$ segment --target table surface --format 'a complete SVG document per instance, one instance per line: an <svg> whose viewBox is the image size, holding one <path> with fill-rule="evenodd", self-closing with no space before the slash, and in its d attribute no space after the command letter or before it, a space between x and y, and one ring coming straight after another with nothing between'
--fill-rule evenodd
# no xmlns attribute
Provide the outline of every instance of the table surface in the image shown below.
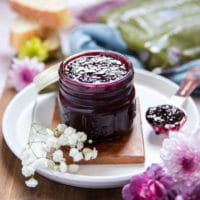
<svg viewBox="0 0 200 200"><path fill-rule="evenodd" d="M87 189L74 187L61 184L51 181L37 174L36 177L39 181L39 185L37 188L33 189L26 187L24 183L25 180L21 173L21 163L10 150L6 144L3 138L2 131L2 117L5 109L9 102L13 97L16 93L13 89L8 86L10 85L6 83L8 71L10 64L10 58L14 55L8 44L9 36L8 30L9 31L8 25L14 16L14 15L10 10L5 0L1 0L0 3L1 10L0 17L0 30L2 34L0 38L0 99L0 164L0 200L52 200L57 199L62 200L66 199L83 200L90 200L97 199L102 200L106 199L113 200L121 199L121 188L109 189ZM200 97L195 97L194 100L197 106L200 113Z"/></svg>

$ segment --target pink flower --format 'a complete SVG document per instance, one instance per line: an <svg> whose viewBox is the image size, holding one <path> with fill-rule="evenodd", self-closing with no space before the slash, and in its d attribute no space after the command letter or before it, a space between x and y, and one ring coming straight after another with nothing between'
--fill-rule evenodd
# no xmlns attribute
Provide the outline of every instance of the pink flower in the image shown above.
<svg viewBox="0 0 200 200"><path fill-rule="evenodd" d="M198 138L199 137L191 136L180 132L175 134L170 134L168 138L164 140L163 145L161 151L161 157L168 172L178 181L184 181L189 185L200 182L200 151L199 147L200 141Z"/></svg>
<svg viewBox="0 0 200 200"><path fill-rule="evenodd" d="M22 60L17 59L13 59L13 64L12 64L10 72L9 71L10 81L11 85L18 91L20 90L32 82L34 77L40 72L44 69L44 63L39 63L36 58L28 59L30 58L26 58Z"/></svg>
<svg viewBox="0 0 200 200"><path fill-rule="evenodd" d="M133 176L128 184L123 187L122 192L122 196L124 200L162 200L165 195L167 194L167 190L171 188L173 186L174 182L172 178L172 177L165 173L165 171L157 164L152 164L143 174L139 175Z"/></svg>

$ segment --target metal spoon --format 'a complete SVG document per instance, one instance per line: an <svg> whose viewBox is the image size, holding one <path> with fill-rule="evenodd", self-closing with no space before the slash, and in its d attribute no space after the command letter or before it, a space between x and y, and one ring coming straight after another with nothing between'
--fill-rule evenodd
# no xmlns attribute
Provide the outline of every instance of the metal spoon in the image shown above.
<svg viewBox="0 0 200 200"><path fill-rule="evenodd" d="M171 98L170 100L171 104L166 104L160 105L153 107L149 107L147 111L146 112L146 119L152 127L155 130L156 134L167 134L172 131L177 131L181 129L187 120L187 116L185 111L181 108L184 104L187 98L194 90L200 83L200 68L198 67L196 68L192 68L194 69L188 71L185 78L176 92Z"/></svg>

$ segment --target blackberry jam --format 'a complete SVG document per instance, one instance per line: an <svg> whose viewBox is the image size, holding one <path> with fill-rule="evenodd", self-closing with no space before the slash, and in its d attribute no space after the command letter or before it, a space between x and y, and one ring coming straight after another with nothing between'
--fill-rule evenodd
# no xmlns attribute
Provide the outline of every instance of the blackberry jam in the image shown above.
<svg viewBox="0 0 200 200"><path fill-rule="evenodd" d="M158 135L160 133L167 134L171 131L178 131L185 123L187 118L185 114L182 110L177 107L172 105L165 104L160 106L152 107L148 108L147 112L146 113L146 118L149 123Z"/></svg>
<svg viewBox="0 0 200 200"><path fill-rule="evenodd" d="M110 140L117 138L131 131L134 118L136 114L135 95L135 88L133 84L133 80L134 74L131 62L121 54L110 51L89 51L83 53L77 54L67 59L61 63L59 71L59 81L58 104L61 122L73 127L80 131L84 131L88 136L91 139L95 142Z"/></svg>

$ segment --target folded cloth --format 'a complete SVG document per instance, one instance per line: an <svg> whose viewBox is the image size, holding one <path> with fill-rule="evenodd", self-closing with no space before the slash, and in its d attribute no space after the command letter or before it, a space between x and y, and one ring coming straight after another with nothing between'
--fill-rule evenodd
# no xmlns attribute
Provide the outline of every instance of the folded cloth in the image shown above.
<svg viewBox="0 0 200 200"><path fill-rule="evenodd" d="M159 0L161 1L153 0L139 0L141 1L130 0L129 2L122 5L115 9L113 9L108 12L103 14L99 19L102 22L117 28L120 32L122 37L128 46L129 50L137 52L145 52L146 54L145 67L151 70L158 66L163 68L170 67L184 63L200 57L200 49L199 47L200 39L199 35L200 31L199 20L200 22L200 13L199 11L200 1L196 0Z"/></svg>
<svg viewBox="0 0 200 200"><path fill-rule="evenodd" d="M79 26L72 30L69 37L70 53L73 54L89 50L109 50L116 51L125 55L130 59L133 64L134 68L141 69L145 69L145 67L140 59L134 53L129 51L125 42L122 38L118 30L114 28L104 24L96 23L90 23L84 24ZM169 70L158 69L153 71L155 73L160 74L177 83L180 84L184 78L187 71L195 67L200 67L200 58L195 60L191 61L180 66L173 68ZM193 93L193 95L200 95L200 86Z"/></svg>

